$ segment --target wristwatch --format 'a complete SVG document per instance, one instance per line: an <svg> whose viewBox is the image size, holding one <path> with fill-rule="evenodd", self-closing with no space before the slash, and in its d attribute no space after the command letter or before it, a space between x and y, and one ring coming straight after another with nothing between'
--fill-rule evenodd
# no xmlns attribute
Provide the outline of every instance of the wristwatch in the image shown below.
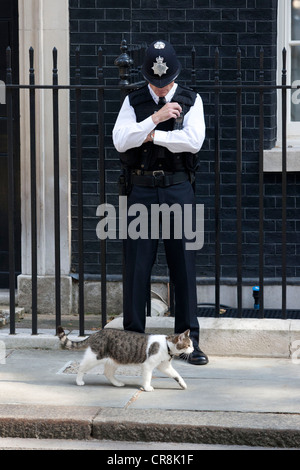
<svg viewBox="0 0 300 470"><path fill-rule="evenodd" d="M150 136L153 142L154 139L155 131L155 130L153 130L150 134Z"/></svg>

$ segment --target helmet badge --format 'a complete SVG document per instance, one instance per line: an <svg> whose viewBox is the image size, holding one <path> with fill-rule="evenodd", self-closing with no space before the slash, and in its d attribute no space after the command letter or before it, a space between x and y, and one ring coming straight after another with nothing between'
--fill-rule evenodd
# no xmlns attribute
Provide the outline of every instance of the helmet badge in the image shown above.
<svg viewBox="0 0 300 470"><path fill-rule="evenodd" d="M168 69L166 62L162 62L164 61L164 58L159 56L159 57L156 58L156 63L153 63L153 65L152 70L153 70L155 75L159 75L160 78L163 74L166 74Z"/></svg>
<svg viewBox="0 0 300 470"><path fill-rule="evenodd" d="M157 41L154 45L154 48L157 49L164 49L165 47L165 43L161 41Z"/></svg>

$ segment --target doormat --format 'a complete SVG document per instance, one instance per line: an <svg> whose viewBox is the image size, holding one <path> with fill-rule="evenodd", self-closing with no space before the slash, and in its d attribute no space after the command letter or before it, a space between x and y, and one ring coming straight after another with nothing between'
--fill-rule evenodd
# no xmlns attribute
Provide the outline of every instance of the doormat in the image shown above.
<svg viewBox="0 0 300 470"><path fill-rule="evenodd" d="M209 317L232 318L240 318L238 312L237 308L228 308L224 306L221 307L219 315L216 315L215 307L205 307L200 306L198 309L198 317ZM280 309L265 309L264 311L263 318L270 319L283 319L282 310ZM261 319L262 317L260 311L255 309L242 309L242 318L252 318ZM286 315L286 319L300 319L300 310L287 310Z"/></svg>

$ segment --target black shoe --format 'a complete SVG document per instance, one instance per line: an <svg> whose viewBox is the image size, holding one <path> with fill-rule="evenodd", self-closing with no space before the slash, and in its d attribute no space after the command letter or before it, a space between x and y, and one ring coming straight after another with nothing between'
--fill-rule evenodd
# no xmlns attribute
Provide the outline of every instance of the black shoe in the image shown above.
<svg viewBox="0 0 300 470"><path fill-rule="evenodd" d="M208 358L205 353L201 351L198 345L194 345L194 351L189 355L187 360L188 362L189 363L195 365L205 365L209 362Z"/></svg>

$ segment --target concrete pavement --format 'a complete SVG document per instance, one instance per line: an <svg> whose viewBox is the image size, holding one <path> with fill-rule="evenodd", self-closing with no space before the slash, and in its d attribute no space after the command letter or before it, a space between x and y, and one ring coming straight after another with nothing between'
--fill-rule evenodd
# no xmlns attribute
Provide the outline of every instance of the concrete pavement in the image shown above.
<svg viewBox="0 0 300 470"><path fill-rule="evenodd" d="M296 356L278 357L273 356L257 357L223 356L209 353L210 363L205 366L193 366L178 360L173 360L173 364L183 377L188 386L188 390L181 390L176 382L156 371L152 383L155 392L145 392L140 389L140 369L136 367L120 367L118 373L126 384L123 388L113 387L102 374L102 365L87 374L85 387L79 387L75 384L76 370L83 352L62 350L53 331L43 331L36 337L32 337L28 331L19 331L13 338L3 327L0 331L0 418L0 437L20 437L50 439L99 439L103 440L181 442L188 443L300 448L300 365Z"/></svg>

